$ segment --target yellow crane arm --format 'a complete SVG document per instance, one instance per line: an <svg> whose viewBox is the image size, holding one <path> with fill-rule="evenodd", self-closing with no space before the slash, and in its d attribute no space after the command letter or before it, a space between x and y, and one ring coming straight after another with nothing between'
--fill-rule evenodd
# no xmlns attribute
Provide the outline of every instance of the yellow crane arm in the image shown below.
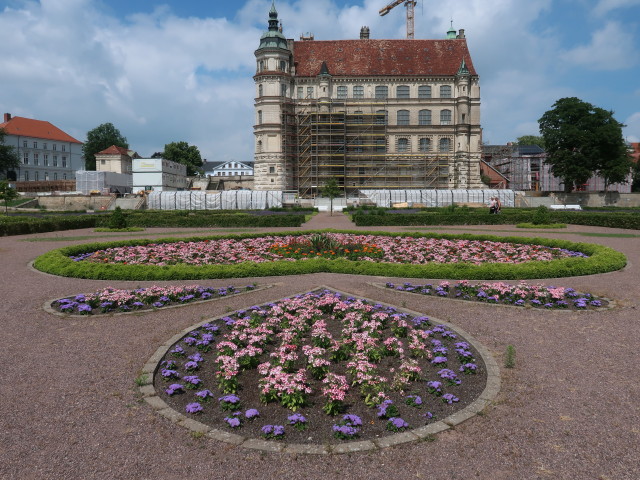
<svg viewBox="0 0 640 480"><path fill-rule="evenodd" d="M399 5L403 4L406 0L395 0L380 10L379 13L382 17L383 16L389 13L391 9L392 9Z"/></svg>

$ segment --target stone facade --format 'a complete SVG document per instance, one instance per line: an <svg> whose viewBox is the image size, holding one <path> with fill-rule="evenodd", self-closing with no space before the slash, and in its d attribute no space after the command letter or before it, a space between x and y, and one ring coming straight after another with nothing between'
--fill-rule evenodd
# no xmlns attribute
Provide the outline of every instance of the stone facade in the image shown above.
<svg viewBox="0 0 640 480"><path fill-rule="evenodd" d="M269 14L269 31L262 36L260 46L256 51L257 69L255 77L255 189L297 190L303 195L316 195L325 181L332 176L349 194L361 188L481 188L480 173L481 143L479 78L474 69L463 32L450 31L446 40L374 40L368 38L368 29L362 31L360 40L317 41L310 37L299 41L285 40L277 20L277 13L273 6ZM336 125L335 131L323 125ZM314 119L305 124L310 115ZM376 125L384 123L383 129Z"/></svg>

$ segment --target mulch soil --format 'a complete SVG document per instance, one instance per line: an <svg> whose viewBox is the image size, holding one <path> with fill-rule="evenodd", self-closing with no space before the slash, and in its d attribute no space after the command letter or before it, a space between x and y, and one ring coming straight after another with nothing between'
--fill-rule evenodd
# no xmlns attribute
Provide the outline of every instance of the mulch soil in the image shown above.
<svg viewBox="0 0 640 480"><path fill-rule="evenodd" d="M94 291L105 287L128 288L169 283L70 279L51 276L30 269L29 262L51 249L105 238L91 229L0 238L1 324L0 479L167 479L202 476L215 479L429 478L458 479L640 479L640 410L637 404L640 388L635 371L640 334L638 322L640 303L640 232L571 225L561 232L536 231L536 236L603 244L627 254L629 265L621 271L592 276L530 281L565 286L615 300L614 308L584 312L505 308L479 303L448 300L378 288L373 283L395 282L431 283L440 279L399 279L323 273L300 276L212 280L198 283L216 287L268 283L275 287L177 309L140 312L131 316L61 317L43 311L45 300ZM249 450L195 436L154 412L141 398L134 381L151 355L174 334L207 318L314 289L322 285L377 301L406 307L460 327L489 349L502 366L507 345L516 347L516 368L501 369L502 387L495 401L480 415L435 436L434 441L410 443L378 451L330 456L275 454ZM341 214L319 214L299 230L325 228L359 230ZM452 227L450 232L490 233L496 235L524 235L512 225ZM588 237L583 233L638 233L634 238ZM172 229L149 229L138 236L172 235ZM361 230L410 231L406 228L384 227ZM82 235L91 236L90 240L65 239ZM203 233L223 231L203 228Z"/></svg>

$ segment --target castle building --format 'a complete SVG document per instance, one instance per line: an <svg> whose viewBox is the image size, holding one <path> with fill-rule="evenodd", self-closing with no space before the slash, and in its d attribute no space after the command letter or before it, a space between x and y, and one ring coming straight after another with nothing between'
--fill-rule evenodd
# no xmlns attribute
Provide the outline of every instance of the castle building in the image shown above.
<svg viewBox="0 0 640 480"><path fill-rule="evenodd" d="M358 40L317 41L312 36L302 37L299 42L284 37L274 3L269 14L268 31L262 35L259 47L255 52L257 67L255 77L255 188L261 190L290 190L304 197L317 196L329 179L335 179L346 195L356 195L360 189L384 189L481 188L480 171L481 143L479 78L474 68L463 31L450 30L444 40L371 40L369 29L363 26Z"/></svg>

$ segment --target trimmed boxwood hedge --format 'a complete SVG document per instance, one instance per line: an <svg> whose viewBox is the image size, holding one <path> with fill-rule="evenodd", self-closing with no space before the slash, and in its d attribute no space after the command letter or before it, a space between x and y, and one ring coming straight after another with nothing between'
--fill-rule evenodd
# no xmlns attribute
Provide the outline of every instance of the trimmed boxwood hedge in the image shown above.
<svg viewBox="0 0 640 480"><path fill-rule="evenodd" d="M76 216L48 216L44 218L16 217L0 217L0 236L19 235L78 229L85 228L94 228L98 218L95 216L80 215Z"/></svg>
<svg viewBox="0 0 640 480"><path fill-rule="evenodd" d="M455 213L451 214L430 212L403 214L397 213L380 215L356 213L352 218L356 225L361 226L419 226L442 225L480 225L503 224L514 224L531 222L534 212L520 210L513 212L505 211L498 215L494 215L486 213ZM640 215L633 213L607 213L556 211L549 211L550 223L559 223L627 229L640 229Z"/></svg>
<svg viewBox="0 0 640 480"><path fill-rule="evenodd" d="M626 266L626 257L621 253L607 247L595 244L570 242L565 240L518 237L500 237L488 235L468 235L400 233L348 231L334 231L341 233L365 234L450 239L482 240L543 245L568 249L588 254L589 258L569 258L550 261L528 262L520 264L502 264L494 263L479 265L460 263L415 265L319 258L299 261L281 261L260 263L246 262L230 265L173 265L167 266L143 265L103 264L73 261L68 257L112 247L167 243L182 241L198 241L217 238L258 238L266 234L251 234L181 238L170 238L155 240L144 239L84 244L53 250L37 258L33 266L43 272L70 277L118 280L175 280L272 276L329 272L393 277L463 279L522 279L564 277L594 274L617 270ZM270 233L269 236L301 235L301 232ZM310 231L305 233L318 233L321 231Z"/></svg>
<svg viewBox="0 0 640 480"><path fill-rule="evenodd" d="M164 212L160 211L144 211L140 212L125 212L127 225L139 227L180 227L184 228L213 227L299 227L305 220L305 215L300 213L283 215L253 215L245 212L229 213L196 212L184 211ZM102 220L98 226L108 226L108 217Z"/></svg>

